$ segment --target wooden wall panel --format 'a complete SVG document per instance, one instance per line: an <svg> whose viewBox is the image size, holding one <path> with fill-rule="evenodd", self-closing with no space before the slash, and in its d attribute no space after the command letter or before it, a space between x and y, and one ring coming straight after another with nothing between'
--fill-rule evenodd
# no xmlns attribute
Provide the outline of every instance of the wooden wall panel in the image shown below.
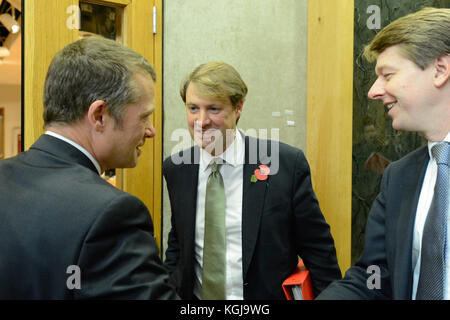
<svg viewBox="0 0 450 320"><path fill-rule="evenodd" d="M75 0L46 0L32 1L26 0L24 3L24 46L23 50L24 58L24 77L23 81L24 89L24 149L27 150L43 132L43 101L42 103L44 83L48 67L54 55L67 44L75 40L78 35L76 31L67 27L67 19L71 16L67 12L68 7L79 2Z"/></svg>
<svg viewBox="0 0 450 320"><path fill-rule="evenodd" d="M327 221L330 225L335 242L340 266L343 273L350 267L351 255L351 205L352 115L353 69L353 20L354 0L314 0L308 2L308 60L307 83L307 131L306 154L311 167L313 185L323 212Z"/></svg>

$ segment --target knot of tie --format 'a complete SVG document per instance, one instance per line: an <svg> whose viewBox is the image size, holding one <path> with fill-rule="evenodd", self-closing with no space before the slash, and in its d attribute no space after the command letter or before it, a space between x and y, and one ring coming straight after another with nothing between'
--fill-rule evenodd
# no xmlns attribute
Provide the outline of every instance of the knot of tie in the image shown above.
<svg viewBox="0 0 450 320"><path fill-rule="evenodd" d="M450 143L444 142L437 144L433 146L431 152L437 163L438 164L444 164L448 166L449 166L450 160Z"/></svg>
<svg viewBox="0 0 450 320"><path fill-rule="evenodd" d="M219 164L214 160L213 160L210 165L211 171L212 175L213 174L219 171L220 169L221 164Z"/></svg>

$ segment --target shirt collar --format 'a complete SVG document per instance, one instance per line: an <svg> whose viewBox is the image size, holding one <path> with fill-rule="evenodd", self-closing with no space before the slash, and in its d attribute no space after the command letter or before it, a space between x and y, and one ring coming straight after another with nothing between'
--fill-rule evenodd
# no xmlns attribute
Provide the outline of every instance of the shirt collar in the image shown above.
<svg viewBox="0 0 450 320"><path fill-rule="evenodd" d="M101 169L99 164L91 154L84 148L80 145L69 139L57 133L50 131L46 131L45 134L49 135L64 141L70 144L76 148L84 154L89 158L96 168L99 174L100 176L101 174Z"/></svg>
<svg viewBox="0 0 450 320"><path fill-rule="evenodd" d="M233 141L229 147L221 154L217 156L213 156L209 153L203 149L201 149L200 158L200 166L201 166L200 170L202 171L206 170L211 162L215 159L220 159L224 164L228 164L234 167L244 163L245 142L243 134L240 130L236 129L235 137Z"/></svg>
<svg viewBox="0 0 450 320"><path fill-rule="evenodd" d="M428 141L428 150L430 158L431 159L433 159L431 151L432 147L436 144L442 142L449 142L450 144L450 132L448 132L448 133L444 139L443 140L443 141L438 142L434 142Z"/></svg>

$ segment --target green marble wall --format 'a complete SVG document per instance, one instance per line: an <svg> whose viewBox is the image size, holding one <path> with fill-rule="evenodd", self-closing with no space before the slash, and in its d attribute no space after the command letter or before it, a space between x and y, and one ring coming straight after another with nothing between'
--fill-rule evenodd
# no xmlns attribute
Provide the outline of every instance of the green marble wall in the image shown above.
<svg viewBox="0 0 450 320"><path fill-rule="evenodd" d="M426 143L425 139L417 133L397 131L392 128L390 118L381 102L368 99L367 94L376 77L374 71L375 63L369 64L362 55L363 49L381 29L396 19L409 13L417 11L423 7L450 7L450 0L355 0L354 47L354 81L353 104L353 127L352 218L352 265L360 255L364 246L364 232L367 216L374 200L379 192L379 186L385 165L402 157L411 151Z"/></svg>

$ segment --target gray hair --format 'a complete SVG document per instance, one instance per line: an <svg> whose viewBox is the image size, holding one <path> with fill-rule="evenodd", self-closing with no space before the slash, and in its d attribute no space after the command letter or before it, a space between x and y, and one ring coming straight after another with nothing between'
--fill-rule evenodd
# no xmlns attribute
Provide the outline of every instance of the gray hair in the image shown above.
<svg viewBox="0 0 450 320"><path fill-rule="evenodd" d="M120 126L122 115L125 105L139 101L141 93L137 84L133 78L133 74L140 73L147 74L156 82L156 73L148 61L140 54L112 40L96 37L87 37L67 45L55 55L51 63L45 80L43 101L44 107L44 127L53 124L73 124L84 116L93 102L97 100L104 100L108 107L108 111Z"/></svg>

